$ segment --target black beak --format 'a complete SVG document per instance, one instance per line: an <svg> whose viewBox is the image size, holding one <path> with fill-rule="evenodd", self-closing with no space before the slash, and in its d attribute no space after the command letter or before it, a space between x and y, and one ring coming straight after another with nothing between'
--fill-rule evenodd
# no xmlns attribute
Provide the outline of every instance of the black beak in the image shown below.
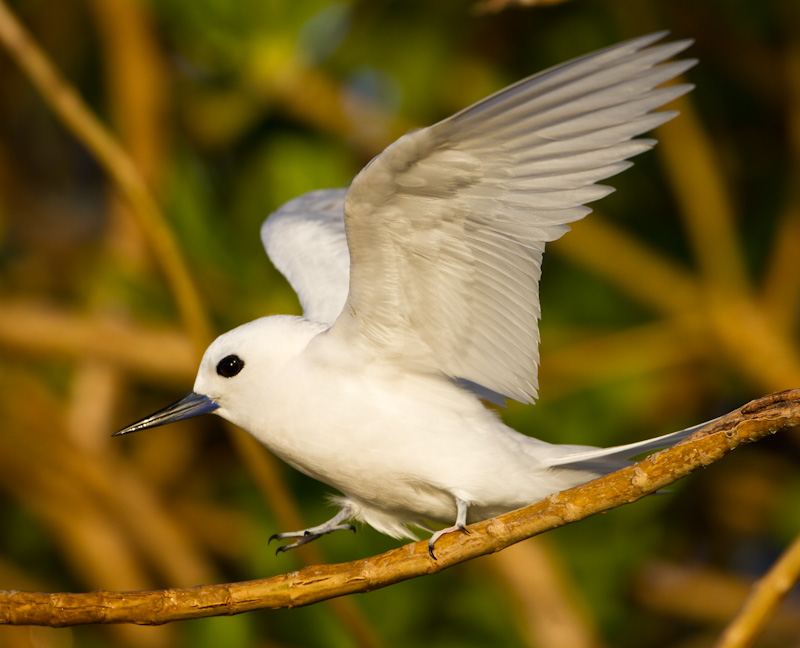
<svg viewBox="0 0 800 648"><path fill-rule="evenodd" d="M117 432L113 436L121 435L174 422L212 412L218 408L218 404L206 396L191 392L180 400L165 408Z"/></svg>

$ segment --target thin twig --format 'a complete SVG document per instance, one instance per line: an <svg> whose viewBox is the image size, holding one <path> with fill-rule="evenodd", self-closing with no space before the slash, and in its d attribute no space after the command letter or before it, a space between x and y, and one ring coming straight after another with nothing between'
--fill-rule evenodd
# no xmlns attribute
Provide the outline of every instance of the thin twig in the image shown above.
<svg viewBox="0 0 800 648"><path fill-rule="evenodd" d="M736 616L723 633L715 648L745 648L752 646L784 598L800 579L800 536L798 536L768 572L752 588L750 595Z"/></svg>
<svg viewBox="0 0 800 648"><path fill-rule="evenodd" d="M777 431L800 426L800 389L764 397L702 427L689 439L610 475L552 496L525 508L469 526L470 533L445 536L437 546L437 560L430 559L425 542L413 543L374 557L342 564L311 566L285 575L254 581L147 592L40 593L11 591L0 592L0 623L62 626L92 623L132 623L154 625L183 619L236 614L257 609L298 607L349 594L370 591L412 578L436 572L473 558L495 552L532 536L636 500L663 488L700 467L709 465L740 445L758 440Z"/></svg>
<svg viewBox="0 0 800 648"><path fill-rule="evenodd" d="M167 383L185 385L194 379L197 363L191 341L183 331L172 328L148 328L111 315L79 313L32 300L0 300L0 346L15 352L24 352L40 357L75 360L88 359L110 363L133 375L144 376ZM165 357L171 360L167 363L163 362Z"/></svg>
<svg viewBox="0 0 800 648"><path fill-rule="evenodd" d="M681 316L702 311L703 294L696 278L677 263L639 240L608 219L602 218L598 210L594 210L593 217L584 219L567 235L551 244L547 251L565 256L588 269L654 311L672 316ZM669 286L670 290L654 290L653 286Z"/></svg>
<svg viewBox="0 0 800 648"><path fill-rule="evenodd" d="M211 338L208 320L197 290L170 229L165 221L151 192L133 161L108 130L93 114L73 88L61 77L46 55L12 13L3 0L0 0L0 41L44 98L48 105L77 139L93 153L132 207L132 212L148 237L173 293L187 331L192 339L198 353L203 351Z"/></svg>

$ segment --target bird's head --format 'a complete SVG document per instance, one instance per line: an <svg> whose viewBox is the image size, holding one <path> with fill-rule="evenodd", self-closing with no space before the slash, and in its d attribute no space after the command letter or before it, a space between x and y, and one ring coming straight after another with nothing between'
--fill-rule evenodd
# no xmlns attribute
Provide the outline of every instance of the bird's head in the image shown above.
<svg viewBox="0 0 800 648"><path fill-rule="evenodd" d="M285 362L300 353L314 336L328 327L299 318L284 315L261 318L238 327L218 337L207 349L202 359L192 391L180 400L116 432L115 436L159 426L208 413L215 413L247 430L249 416L265 403L270 381L276 378Z"/></svg>

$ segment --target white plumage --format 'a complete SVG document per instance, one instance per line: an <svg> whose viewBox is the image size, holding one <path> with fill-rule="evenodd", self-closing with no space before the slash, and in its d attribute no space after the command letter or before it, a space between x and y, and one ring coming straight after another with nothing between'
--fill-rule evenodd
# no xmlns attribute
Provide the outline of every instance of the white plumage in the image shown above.
<svg viewBox="0 0 800 648"><path fill-rule="evenodd" d="M652 147L655 141L632 138L676 116L674 112L653 110L690 90L691 85L658 86L694 65L692 60L662 63L690 45L688 40L653 46L663 32L625 42L532 76L434 125L402 137L369 163L347 190L318 190L287 203L265 221L261 234L267 253L298 293L304 317L276 316L255 320L221 336L207 349L192 393L179 402L119 432L125 433L212 411L242 427L295 468L340 490L340 513L322 526L275 536L295 539L292 548L359 519L394 537L412 537L407 525L456 524L433 535L429 549L440 535L463 527L465 523L509 511L623 466L631 455L669 445L693 430L610 449L548 444L510 430L479 400L531 402L537 395L539 284L543 248L591 210L584 205L612 191L596 183L631 166L627 159Z"/></svg>

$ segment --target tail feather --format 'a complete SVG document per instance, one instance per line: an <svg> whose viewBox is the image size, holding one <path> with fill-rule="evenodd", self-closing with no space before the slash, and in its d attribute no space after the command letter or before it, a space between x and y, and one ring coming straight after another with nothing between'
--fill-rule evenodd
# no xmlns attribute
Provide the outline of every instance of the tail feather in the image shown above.
<svg viewBox="0 0 800 648"><path fill-rule="evenodd" d="M606 448L594 448L588 449L584 447L579 451L570 453L550 460L549 464L551 468L563 468L598 473L607 473L621 468L634 456L673 445L685 439L704 426L717 420L713 419L709 421L676 432L634 443Z"/></svg>

